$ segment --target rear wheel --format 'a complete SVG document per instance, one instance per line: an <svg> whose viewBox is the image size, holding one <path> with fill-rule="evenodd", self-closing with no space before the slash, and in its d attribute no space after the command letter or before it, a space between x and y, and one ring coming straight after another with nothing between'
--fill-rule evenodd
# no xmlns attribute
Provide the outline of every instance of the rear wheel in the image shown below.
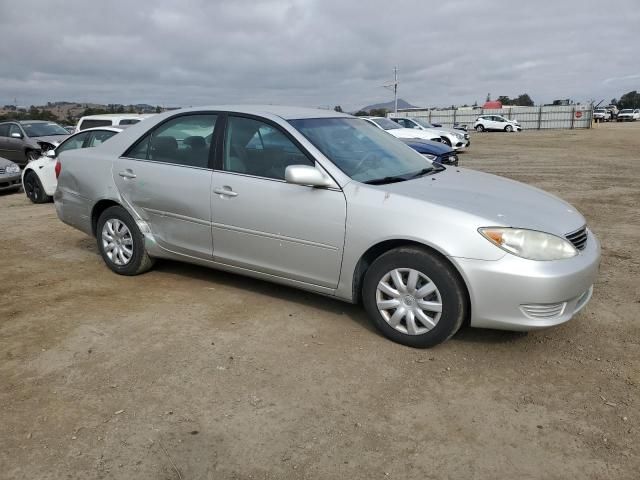
<svg viewBox="0 0 640 480"><path fill-rule="evenodd" d="M480 124L476 126L475 129L478 132L483 132L485 131L485 127L481 124Z"/></svg>
<svg viewBox="0 0 640 480"><path fill-rule="evenodd" d="M364 306L372 322L385 336L394 341L408 346L421 348L430 347L445 341L455 334L462 324L468 313L466 292L453 267L436 255L416 247L406 247L392 250L382 255L372 263L365 275L362 294Z"/></svg>
<svg viewBox="0 0 640 480"><path fill-rule="evenodd" d="M504 130L509 133L513 131L513 127L511 125L507 125Z"/></svg>
<svg viewBox="0 0 640 480"><path fill-rule="evenodd" d="M98 247L103 259L109 268L116 273L129 276L141 274L153 267L154 260L148 255L144 243L144 237L133 219L125 209L119 206L113 206L105 210L99 217L96 230Z"/></svg>
<svg viewBox="0 0 640 480"><path fill-rule="evenodd" d="M47 203L51 201L51 196L47 195L37 175L32 171L28 171L24 176L23 183L23 187L26 195L32 203L39 204L43 203Z"/></svg>

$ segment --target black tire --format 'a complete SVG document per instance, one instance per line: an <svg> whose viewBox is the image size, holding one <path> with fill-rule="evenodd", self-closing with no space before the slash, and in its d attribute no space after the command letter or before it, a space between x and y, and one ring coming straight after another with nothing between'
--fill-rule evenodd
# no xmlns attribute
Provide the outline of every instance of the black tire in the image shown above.
<svg viewBox="0 0 640 480"><path fill-rule="evenodd" d="M480 124L476 126L475 129L478 132L483 132L485 131L485 127L481 124Z"/></svg>
<svg viewBox="0 0 640 480"><path fill-rule="evenodd" d="M513 131L513 127L511 125L507 125L504 130L506 131L504 132L511 133Z"/></svg>
<svg viewBox="0 0 640 480"><path fill-rule="evenodd" d="M96 234L98 248L104 261L109 268L117 274L129 276L137 275L148 271L156 261L148 255L144 243L144 238L132 217L125 209L119 206L114 206L106 209L100 216L97 223ZM114 219L124 223L130 233L132 242L131 249L133 253L129 261L122 265L116 264L109 256L105 250L102 237L103 228L107 222Z"/></svg>
<svg viewBox="0 0 640 480"><path fill-rule="evenodd" d="M451 142L448 138L443 136L442 138L441 136L442 143L446 144L447 146L452 147L452 143Z"/></svg>
<svg viewBox="0 0 640 480"><path fill-rule="evenodd" d="M29 171L24 176L23 183L23 187L26 195L32 203L39 204L51 202L52 198L51 196L47 195L36 173Z"/></svg>
<svg viewBox="0 0 640 480"><path fill-rule="evenodd" d="M425 249L414 247L401 247L387 252L376 259L367 270L363 283L362 292L363 304L372 322L381 333L393 341L404 345L416 348L427 348L438 344L447 340L457 332L469 314L468 300L466 290L462 282L454 268L438 255L431 253ZM414 269L427 277L436 285L441 299L442 309L439 319L433 328L425 333L413 335L399 331L388 323L378 309L376 295L379 282L391 271L398 268Z"/></svg>

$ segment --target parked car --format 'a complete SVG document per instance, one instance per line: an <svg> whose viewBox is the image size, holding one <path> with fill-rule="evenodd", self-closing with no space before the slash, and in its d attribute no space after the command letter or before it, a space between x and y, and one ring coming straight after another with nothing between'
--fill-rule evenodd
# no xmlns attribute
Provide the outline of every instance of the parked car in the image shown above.
<svg viewBox="0 0 640 480"><path fill-rule="evenodd" d="M431 131L425 131L421 130L404 128L386 117L361 117L361 118L380 129L387 131L390 134L397 138L416 138L434 141L441 142L443 133Z"/></svg>
<svg viewBox="0 0 640 480"><path fill-rule="evenodd" d="M76 126L72 125L63 125L63 128L69 132L69 134L71 134L75 133L76 129Z"/></svg>
<svg viewBox="0 0 640 480"><path fill-rule="evenodd" d="M483 115L478 118L474 124L474 129L479 132L488 131L500 131L511 132L516 131L518 132L522 130L520 124L515 120L511 120L499 115Z"/></svg>
<svg viewBox="0 0 640 480"><path fill-rule="evenodd" d="M598 108L594 110L593 117L594 120L600 122L607 122L611 120L612 119L612 115L610 111L604 108Z"/></svg>
<svg viewBox="0 0 640 480"><path fill-rule="evenodd" d="M458 164L458 158L455 151L447 145L441 142L435 142L427 140L415 139L400 139L404 143L415 150L426 158L438 164L457 166Z"/></svg>
<svg viewBox="0 0 640 480"><path fill-rule="evenodd" d="M623 109L618 112L617 120L618 122L623 121L635 121L640 119L640 109Z"/></svg>
<svg viewBox="0 0 640 480"><path fill-rule="evenodd" d="M458 123L459 122L454 122L453 127L453 129L458 130L464 131L464 132L468 131L467 125ZM436 128L441 128L443 124L437 123L431 123L432 126Z"/></svg>
<svg viewBox="0 0 640 480"><path fill-rule="evenodd" d="M296 287L350 302L362 302L373 324L390 339L414 347L432 346L449 338L468 320L471 326L518 330L537 329L565 323L590 300L598 269L601 248L594 234L586 226L584 217L566 202L536 188L478 171L438 166L365 120L333 111L273 106L188 108L164 113L131 127L96 148L64 152L63 161L56 164L58 183L54 198L57 215L64 222L96 238L98 249L106 265L118 275L137 275L151 268L157 257L195 263ZM281 138L273 147L262 144L261 137Z"/></svg>
<svg viewBox="0 0 640 480"><path fill-rule="evenodd" d="M20 167L16 163L4 158L0 158L0 192L11 191L18 190L21 186Z"/></svg>
<svg viewBox="0 0 640 480"><path fill-rule="evenodd" d="M109 126L123 127L133 125L138 123L141 121L154 115L155 114L126 114L106 114L85 116L80 118L75 128L75 133L90 128Z"/></svg>
<svg viewBox="0 0 640 480"><path fill-rule="evenodd" d="M69 133L62 127L56 123L47 121L30 120L8 121L0 123L0 156L7 158L22 166L26 165L29 160L33 160L39 158L41 151L53 148L69 136Z"/></svg>
<svg viewBox="0 0 640 480"><path fill-rule="evenodd" d="M59 155L63 152L78 149L96 147L121 131L123 128L105 127L99 127L85 130L69 137L57 147L47 151L39 158L27 164L22 173L22 182L26 196L34 203L45 203L50 202L57 186L57 181L55 171L55 166Z"/></svg>
<svg viewBox="0 0 640 480"><path fill-rule="evenodd" d="M450 134L442 137L442 141L455 150L467 148L470 144L470 139L468 133L453 129L441 128L437 128L426 120L418 117L388 117L393 121L397 123L404 128L424 130L428 131L439 130L449 133Z"/></svg>

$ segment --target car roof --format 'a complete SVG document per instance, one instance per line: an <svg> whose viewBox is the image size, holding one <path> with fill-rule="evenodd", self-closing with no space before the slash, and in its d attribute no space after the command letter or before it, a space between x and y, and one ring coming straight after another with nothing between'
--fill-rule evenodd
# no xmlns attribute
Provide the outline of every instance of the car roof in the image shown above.
<svg viewBox="0 0 640 480"><path fill-rule="evenodd" d="M260 115L264 116L269 115L277 116L285 120L316 118L350 118L353 116L332 110L328 110L315 108L285 106L279 105L213 105L199 107L179 109L170 111L171 113L196 112L209 110L214 111L221 111L233 113L239 113Z"/></svg>
<svg viewBox="0 0 640 480"><path fill-rule="evenodd" d="M154 113L141 114L135 113L111 113L107 114L103 114L89 115L81 117L82 120L87 119L104 119L125 118L139 118L143 119L155 115Z"/></svg>
<svg viewBox="0 0 640 480"><path fill-rule="evenodd" d="M99 130L108 131L112 131L118 133L124 130L124 128L120 127L107 126L104 126L100 127L94 127L85 129L75 133L72 135L77 135L77 134L86 132Z"/></svg>

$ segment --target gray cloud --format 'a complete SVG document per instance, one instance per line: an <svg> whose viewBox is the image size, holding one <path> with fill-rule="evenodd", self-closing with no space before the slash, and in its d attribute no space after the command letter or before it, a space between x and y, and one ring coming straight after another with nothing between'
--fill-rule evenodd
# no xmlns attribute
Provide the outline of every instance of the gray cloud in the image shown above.
<svg viewBox="0 0 640 480"><path fill-rule="evenodd" d="M0 102L28 104L56 100L192 105L224 103L280 103L315 106L341 105L350 110L371 102L390 100L391 94L381 86L391 79L393 65L400 65L400 96L417 105L445 105L483 101L486 94L514 96L526 91L538 102L561 98L604 100L639 87L639 59L640 10L636 0L610 2L575 0L534 2L458 0L435 3L416 0L389 1L305 0L223 1L181 0L85 2L48 0L11 2L0 0Z"/></svg>

